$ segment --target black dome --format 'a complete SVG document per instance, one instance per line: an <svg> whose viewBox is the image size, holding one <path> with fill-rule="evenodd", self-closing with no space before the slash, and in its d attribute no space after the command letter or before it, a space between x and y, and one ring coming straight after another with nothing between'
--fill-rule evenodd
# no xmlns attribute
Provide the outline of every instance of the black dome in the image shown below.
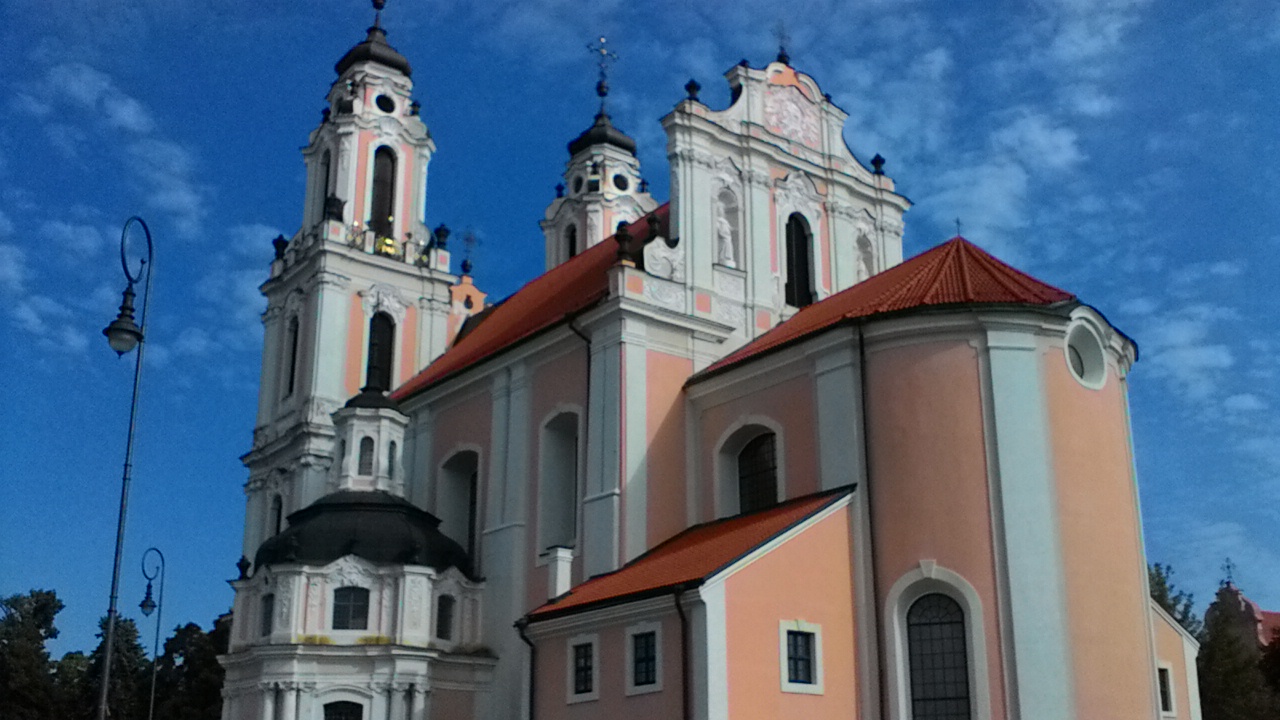
<svg viewBox="0 0 1280 720"><path fill-rule="evenodd" d="M400 412L399 405L383 391L372 388L366 387L357 395L348 400L344 407L349 408L389 409Z"/></svg>
<svg viewBox="0 0 1280 720"><path fill-rule="evenodd" d="M335 71L340 75L355 64L364 61L373 61L401 72L407 76L411 76L411 68L407 59L387 43L385 31L378 24L368 29L367 38L353 47L335 64Z"/></svg>
<svg viewBox="0 0 1280 720"><path fill-rule="evenodd" d="M594 124L567 145L571 156L591 146L601 144L609 144L622 149L634 155L636 149L636 144L634 140L612 125L609 115L601 111L596 115Z"/></svg>
<svg viewBox="0 0 1280 720"><path fill-rule="evenodd" d="M288 516L289 527L262 544L255 555L254 568L283 563L302 563L323 566L350 553L377 564L402 564L425 565L440 571L454 566L469 577L473 577L471 560L463 548L437 530L440 519L401 498L384 491L343 490L331 494Z"/></svg>

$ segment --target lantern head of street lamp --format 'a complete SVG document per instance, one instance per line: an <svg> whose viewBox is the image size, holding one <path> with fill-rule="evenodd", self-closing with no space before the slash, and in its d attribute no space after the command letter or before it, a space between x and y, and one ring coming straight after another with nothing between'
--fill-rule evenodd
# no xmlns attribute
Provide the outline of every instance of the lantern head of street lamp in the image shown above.
<svg viewBox="0 0 1280 720"><path fill-rule="evenodd" d="M143 333L136 324L134 318L134 297L133 284L129 283L123 293L123 297L117 318L112 321L103 331L111 348L121 356L131 351L143 338Z"/></svg>
<svg viewBox="0 0 1280 720"><path fill-rule="evenodd" d="M148 582L144 598L140 603L139 607L144 616L150 616L155 610L157 605L152 596L152 584L149 580Z"/></svg>

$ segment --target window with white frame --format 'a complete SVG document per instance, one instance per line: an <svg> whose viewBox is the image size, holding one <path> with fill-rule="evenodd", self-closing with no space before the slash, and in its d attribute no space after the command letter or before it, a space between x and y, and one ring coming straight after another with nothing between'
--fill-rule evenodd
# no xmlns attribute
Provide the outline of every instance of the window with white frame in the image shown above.
<svg viewBox="0 0 1280 720"><path fill-rule="evenodd" d="M784 620L779 622L779 666L782 692L808 694L820 694L824 693L823 684L821 626L800 620Z"/></svg>
<svg viewBox="0 0 1280 720"><path fill-rule="evenodd" d="M760 435L746 443L737 456L739 512L745 513L763 509L777 504L778 496L776 434L769 432Z"/></svg>
<svg viewBox="0 0 1280 720"><path fill-rule="evenodd" d="M572 703L599 699L598 666L598 636L593 634L576 636L569 639L567 646L567 702Z"/></svg>
<svg viewBox="0 0 1280 720"><path fill-rule="evenodd" d="M626 635L625 691L627 695L633 695L660 691L662 687L661 626L658 622L646 622L627 627Z"/></svg>
<svg viewBox="0 0 1280 720"><path fill-rule="evenodd" d="M1160 704L1161 715L1172 716L1176 714L1171 667L1166 665L1161 665L1158 669L1158 684Z"/></svg>
<svg viewBox="0 0 1280 720"><path fill-rule="evenodd" d="M268 636L272 634L273 630L273 623L275 594L271 593L267 593L261 597L260 612L260 636Z"/></svg>
<svg viewBox="0 0 1280 720"><path fill-rule="evenodd" d="M455 598L450 595L441 595L437 600L436 623L436 638L445 641L452 641L454 637L453 629L456 604Z"/></svg>
<svg viewBox="0 0 1280 720"><path fill-rule="evenodd" d="M913 720L969 720L971 716L967 643L964 611L958 602L943 593L932 593L921 596L907 610L907 637L912 715Z"/></svg>
<svg viewBox="0 0 1280 720"><path fill-rule="evenodd" d="M337 630L367 630L369 603L369 590L361 587L342 587L335 590L333 596L333 614L332 629Z"/></svg>

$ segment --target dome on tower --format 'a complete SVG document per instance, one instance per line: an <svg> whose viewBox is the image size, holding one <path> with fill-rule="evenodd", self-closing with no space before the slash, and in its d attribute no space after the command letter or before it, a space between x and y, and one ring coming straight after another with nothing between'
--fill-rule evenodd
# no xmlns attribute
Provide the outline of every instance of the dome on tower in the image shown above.
<svg viewBox="0 0 1280 720"><path fill-rule="evenodd" d="M595 116L595 121L593 125L568 144L569 153L572 156L592 146L603 144L612 145L634 155L637 146L634 140L613 125L608 114L601 112Z"/></svg>
<svg viewBox="0 0 1280 720"><path fill-rule="evenodd" d="M407 76L411 76L411 68L407 59L386 42L386 32L381 28L380 23L376 22L369 30L366 39L353 47L335 64L335 71L340 75L359 62L372 61L398 71Z"/></svg>
<svg viewBox="0 0 1280 720"><path fill-rule="evenodd" d="M325 565L347 555L355 555L377 564L400 564L423 565L439 570L455 567L468 577L472 575L472 561L462 547L439 531L439 519L404 499L383 491L342 490L323 497L309 506L289 515L287 529L263 543L257 551L254 562L255 568L282 563L302 563L310 565Z"/></svg>

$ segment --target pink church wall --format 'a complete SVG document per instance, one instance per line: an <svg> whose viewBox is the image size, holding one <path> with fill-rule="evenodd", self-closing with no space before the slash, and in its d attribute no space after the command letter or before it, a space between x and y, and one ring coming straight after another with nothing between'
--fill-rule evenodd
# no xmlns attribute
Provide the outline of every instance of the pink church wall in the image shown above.
<svg viewBox="0 0 1280 720"><path fill-rule="evenodd" d="M857 706L856 687L853 567L849 511L835 512L725 580L726 634L728 665L728 716L737 720L788 718L851 718ZM779 621L800 620L821 626L823 695L813 695L782 692Z"/></svg>
<svg viewBox="0 0 1280 720"><path fill-rule="evenodd" d="M647 456L648 520L647 545L651 547L682 531L686 524L686 486L685 399L682 383L694 372L691 360L652 350L647 354Z"/></svg>
<svg viewBox="0 0 1280 720"><path fill-rule="evenodd" d="M395 383L397 386L411 379L417 372L418 327L417 318L417 308L411 304L406 310L405 316L402 324L397 330L403 335L400 339L400 354L398 379Z"/></svg>
<svg viewBox="0 0 1280 720"><path fill-rule="evenodd" d="M353 203L353 222L364 226L368 214L367 201L369 180L368 175L369 144L374 138L372 131L362 130L358 133L357 142L356 173L356 182Z"/></svg>
<svg viewBox="0 0 1280 720"><path fill-rule="evenodd" d="M814 390L811 375L803 375L708 409L702 413L700 420L701 453L699 471L701 479L699 523L716 518L717 466L718 444L730 428L741 420L751 417L766 417L781 425L780 451L782 464L783 500L817 492L820 488L817 466L817 436L813 406Z"/></svg>
<svg viewBox="0 0 1280 720"><path fill-rule="evenodd" d="M1066 583L1069 630L1073 648L1073 666L1078 716L1101 720L1154 716L1150 687L1155 673L1149 653L1147 605L1144 582L1146 568L1141 543L1123 383L1111 370L1102 390L1089 390L1080 385L1071 374L1060 347L1046 350L1043 362Z"/></svg>
<svg viewBox="0 0 1280 720"><path fill-rule="evenodd" d="M537 681L536 716L541 720L592 720L622 718L678 718L682 716L681 626L674 610L674 598L671 596L672 610L653 620L661 624L661 639L662 691L626 696L626 674L631 670L626 664L626 630L634 621L591 627L581 632L597 634L598 638L595 679L600 694L597 700L568 704L569 681L567 660L569 636L559 635L535 641L537 648L535 676Z"/></svg>
<svg viewBox="0 0 1280 720"><path fill-rule="evenodd" d="M928 558L966 578L981 598L986 632L992 718L1005 717L1004 695L995 585L979 368L976 350L963 340L948 340L872 351L867 358L867 400L870 478L866 484L870 498L880 596L879 616L883 616L884 596L896 580Z"/></svg>
<svg viewBox="0 0 1280 720"><path fill-rule="evenodd" d="M367 330L367 323L364 315L362 299L358 293L352 293L350 300L348 330L344 378L346 395L350 397L357 394L362 384L365 341L365 334Z"/></svg>
<svg viewBox="0 0 1280 720"><path fill-rule="evenodd" d="M1179 631L1164 616L1152 611L1152 618L1157 658L1160 662L1169 666L1173 694L1175 715L1180 720L1188 720L1192 717L1190 711L1189 678L1184 647L1185 640Z"/></svg>
<svg viewBox="0 0 1280 720"><path fill-rule="evenodd" d="M549 579L548 566L536 567L536 561L543 548L538 547L539 530L539 511L542 425L558 409L565 405L575 406L581 415L579 425L580 463L586 459L583 453L585 424L587 363L585 345L533 369L530 380L531 396L529 449L530 455L527 512L528 541L526 545L527 587L526 611L542 605L548 598ZM581 554L574 561L571 573L572 584L582 582ZM579 484L584 481L583 467L579 468ZM578 516L579 532L582 519Z"/></svg>
<svg viewBox="0 0 1280 720"><path fill-rule="evenodd" d="M461 449L478 450L479 457L477 533L483 533L488 492L492 470L490 466L492 399L491 393L486 390L478 393L457 404L433 412L432 472L437 474L439 466Z"/></svg>
<svg viewBox="0 0 1280 720"><path fill-rule="evenodd" d="M433 720L454 720L474 717L474 693L467 691L446 689L433 686L430 693L430 715Z"/></svg>

